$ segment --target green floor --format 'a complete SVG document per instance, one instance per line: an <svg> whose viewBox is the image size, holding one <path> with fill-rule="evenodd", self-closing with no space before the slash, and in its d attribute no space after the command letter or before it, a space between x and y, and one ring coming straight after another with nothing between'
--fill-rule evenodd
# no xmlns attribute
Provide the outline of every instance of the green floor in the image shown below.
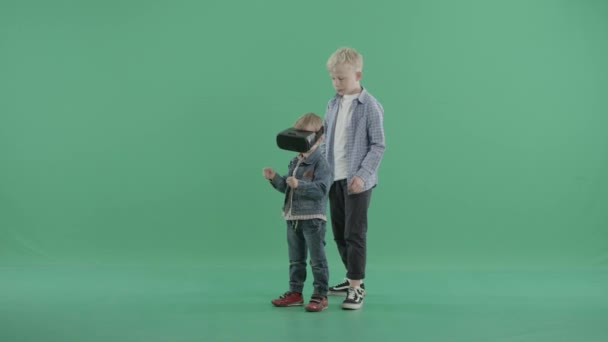
<svg viewBox="0 0 608 342"><path fill-rule="evenodd" d="M340 297L330 297L330 308L322 313L306 313L302 307L276 308L269 303L270 299L284 290L286 273L275 264L246 269L235 265L200 267L144 267L49 265L0 267L0 341L308 341L313 340L388 341L593 341L604 342L608 336L608 272L491 272L391 271L385 266L367 281L368 295L361 311L344 311L340 309ZM311 292L307 286L305 296Z"/></svg>

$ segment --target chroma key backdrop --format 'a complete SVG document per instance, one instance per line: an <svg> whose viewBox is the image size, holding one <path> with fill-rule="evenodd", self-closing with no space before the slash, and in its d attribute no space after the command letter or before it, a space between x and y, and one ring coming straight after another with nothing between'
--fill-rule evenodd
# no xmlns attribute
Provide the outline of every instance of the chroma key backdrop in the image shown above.
<svg viewBox="0 0 608 342"><path fill-rule="evenodd" d="M57 341L357 341L604 342L608 336L608 2L588 0L488 1L475 0L333 1L56 0L0 0L0 340L4 342ZM386 148L370 203L365 305L358 311L341 310L341 297L330 296L328 310L310 314L301 307L275 308L269 301L289 289L286 226L280 212L283 198L261 175L265 166L283 173L294 154L277 148L275 136L306 111L323 115L334 92L325 64L331 53L341 46L355 47L364 57L362 85L383 104ZM326 241L331 285L342 281L345 276L328 223ZM313 292L310 267L304 293L306 301Z"/></svg>

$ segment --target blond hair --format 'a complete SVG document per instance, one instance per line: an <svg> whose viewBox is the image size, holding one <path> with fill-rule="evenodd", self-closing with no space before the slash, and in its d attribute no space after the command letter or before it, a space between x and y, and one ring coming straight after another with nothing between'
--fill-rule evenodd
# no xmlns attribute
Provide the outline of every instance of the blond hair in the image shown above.
<svg viewBox="0 0 608 342"><path fill-rule="evenodd" d="M323 121L320 117L313 113L307 113L303 115L295 122L293 127L296 129L305 130L309 130L318 131L323 126Z"/></svg>
<svg viewBox="0 0 608 342"><path fill-rule="evenodd" d="M361 72L363 67L363 59L362 55L358 53L355 49L348 47L341 47L332 54L328 60L326 64L328 71L332 71L336 66L341 65L349 66L353 68L355 72Z"/></svg>

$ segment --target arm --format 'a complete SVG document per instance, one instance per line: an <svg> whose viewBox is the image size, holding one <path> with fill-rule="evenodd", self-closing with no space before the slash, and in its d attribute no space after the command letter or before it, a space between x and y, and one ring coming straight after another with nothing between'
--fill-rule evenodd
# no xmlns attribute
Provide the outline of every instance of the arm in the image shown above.
<svg viewBox="0 0 608 342"><path fill-rule="evenodd" d="M288 166L288 174L287 174L283 176L279 175L276 171L270 178L269 176L269 180L272 186L279 191L285 194L289 187L287 183L287 179L289 175L293 173L294 168L297 163L297 159L295 158L290 161L290 162Z"/></svg>
<svg viewBox="0 0 608 342"><path fill-rule="evenodd" d="M275 172L275 176L271 179L269 180L272 186L280 192L285 193L287 188L286 180L287 176L282 176Z"/></svg>
<svg viewBox="0 0 608 342"><path fill-rule="evenodd" d="M377 170L385 150L385 141L383 123L383 109L380 104L377 103L370 107L367 123L367 131L369 144L369 148L367 153L363 160L359 169L355 175L359 177L367 184L371 177Z"/></svg>

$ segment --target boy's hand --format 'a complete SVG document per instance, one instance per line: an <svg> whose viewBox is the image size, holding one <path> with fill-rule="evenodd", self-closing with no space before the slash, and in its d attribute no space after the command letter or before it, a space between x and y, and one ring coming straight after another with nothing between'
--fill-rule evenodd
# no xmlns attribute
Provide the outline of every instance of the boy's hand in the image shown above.
<svg viewBox="0 0 608 342"><path fill-rule="evenodd" d="M364 182L360 177L356 176L354 176L350 181L348 185L349 191L350 192L354 194L359 193L363 191L364 183Z"/></svg>
<svg viewBox="0 0 608 342"><path fill-rule="evenodd" d="M286 182L291 188L296 189L298 186L298 181L295 177L291 176L286 179Z"/></svg>
<svg viewBox="0 0 608 342"><path fill-rule="evenodd" d="M265 179L271 180L275 177L276 173L272 168L264 168L263 171L263 175Z"/></svg>

